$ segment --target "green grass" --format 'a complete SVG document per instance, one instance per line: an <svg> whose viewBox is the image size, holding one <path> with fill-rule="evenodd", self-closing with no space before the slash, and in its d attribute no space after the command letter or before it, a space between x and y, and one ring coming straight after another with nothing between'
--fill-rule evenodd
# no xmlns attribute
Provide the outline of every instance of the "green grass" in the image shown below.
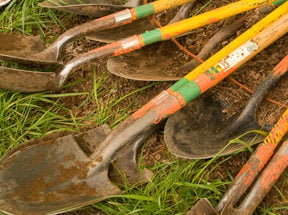
<svg viewBox="0 0 288 215"><path fill-rule="evenodd" d="M9 92L4 90L0 90L0 134L1 142L0 155L3 155L7 150L31 139L38 138L51 133L67 130L73 130L78 123L72 120L73 117L69 115L69 110L55 101L48 98L44 93L40 94L35 94L25 95L25 94ZM63 93L62 97L66 97ZM75 97L78 94L74 94Z"/></svg>
<svg viewBox="0 0 288 215"><path fill-rule="evenodd" d="M49 27L54 26L59 26L65 28L61 21L62 16L59 12L37 6L43 0L26 0L20 1L16 0L12 0L6 7L0 8L0 32L9 33L13 32L16 33L20 33L24 34L29 35L35 34L35 32L41 36L41 37L45 37L45 32ZM66 17L72 16L67 14L66 14Z"/></svg>
<svg viewBox="0 0 288 215"><path fill-rule="evenodd" d="M196 202L202 198L209 198L212 204L216 205L217 201L221 198L222 193L230 182L227 180L209 180L210 175L213 170L214 169L209 167L217 162L217 159L213 160L207 167L207 161L203 160L184 161L184 160L177 159L167 163L162 163L160 162L151 168L155 175L150 183L133 189L128 189L126 196L123 197L113 198L105 202L98 203L93 206L109 214L167 214L185 214ZM149 199L143 200L144 197Z"/></svg>

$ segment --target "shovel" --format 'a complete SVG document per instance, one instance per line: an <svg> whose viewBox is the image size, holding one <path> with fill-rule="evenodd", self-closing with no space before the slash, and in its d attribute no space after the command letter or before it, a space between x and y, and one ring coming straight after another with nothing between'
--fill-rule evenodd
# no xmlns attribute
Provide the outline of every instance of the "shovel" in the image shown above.
<svg viewBox="0 0 288 215"><path fill-rule="evenodd" d="M54 9L61 11L73 13L75 14L88 16L93 17L100 17L105 16L109 14L117 12L126 8L131 8L139 6L141 2L141 0L130 0L126 1L120 0L83 0L79 1L75 0L48 0L41 2L39 5L43 7Z"/></svg>
<svg viewBox="0 0 288 215"><path fill-rule="evenodd" d="M165 40L196 28L206 23L209 18L214 17L219 19L234 15L239 12L240 8L235 6L245 5L251 7L250 3L255 7L254 1L244 4L245 1L239 1L215 10L181 21L169 25L152 31L149 31L140 35L136 35L123 40L112 43L90 51L79 56L67 62L60 72L37 72L10 68L0 67L0 88L22 91L23 92L36 92L50 90L56 90L62 87L67 78L72 71L85 64L99 57L115 55L115 56L127 53L158 41ZM264 19L243 34L224 49L218 57L208 61L208 63L204 69L201 64L196 70L196 74L198 74L205 71L216 64L220 60L235 49L241 44L252 38L255 35L281 16L288 12L288 8L283 7L282 5ZM258 44L254 45L256 50L255 54L262 50L266 37L265 39L261 39ZM189 75L187 79L192 81L193 75ZM284 22L282 30L285 31L286 27ZM227 13L222 13L225 11L230 8ZM232 10L233 8L237 8L237 10Z"/></svg>
<svg viewBox="0 0 288 215"><path fill-rule="evenodd" d="M67 211L97 202L116 194L120 193L119 188L112 183L108 176L108 168L116 153L125 146L133 145L151 132L163 120L177 111L211 87L215 85L234 71L236 67L232 68L227 67L222 69L217 73L201 73L193 79L188 79L200 72L195 70L190 73L166 90L162 92L141 108L125 120L104 139L94 150L89 156L80 148L81 140L78 142L72 135L59 138L56 142L48 141L39 145L36 144L13 152L1 159L0 164L0 210L7 213L26 214L53 214ZM287 32L288 27L284 25L288 18L280 15L281 10L279 6L277 13L277 19L273 24L258 33L259 38L265 39L265 46L269 45ZM245 55L245 59L238 59L239 65L244 61L258 51L249 49L245 44L240 49L244 51L251 50ZM221 50L208 60L202 64L203 68L208 67L210 63L222 56ZM63 142L76 146L76 148L64 147ZM226 54L227 60L232 58ZM262 50L262 45L257 50ZM271 12L269 20L273 14ZM287 4L282 6L286 8Z"/></svg>
<svg viewBox="0 0 288 215"><path fill-rule="evenodd" d="M283 171L287 168L288 164L288 140L286 140L281 146L274 156L269 162L251 189L249 193L241 203L240 207L235 208L231 207L227 207L223 210L222 214L245 215L252 215L252 214L268 192L269 192L272 187L281 175Z"/></svg>
<svg viewBox="0 0 288 215"><path fill-rule="evenodd" d="M234 180L232 185L222 198L222 199L215 210L207 199L201 199L186 215L205 215L203 214L215 215L219 214L228 215L252 214L265 195L270 189L272 185L278 178L287 165L287 140L281 147L257 181L238 209L234 209L233 207L239 200L262 170L273 154L275 148L288 131L288 108L275 125L262 144L258 146L256 150L249 159L240 171Z"/></svg>
<svg viewBox="0 0 288 215"><path fill-rule="evenodd" d="M10 46L15 48L14 43L18 42L19 37L17 36L10 35L10 43L3 43L0 36L0 58L4 60L9 60L29 64L31 63L36 64L48 64L48 65L60 63L61 62L57 62L62 49L67 43L75 39L93 32L115 27L120 26L149 15L189 2L191 0L159 0L154 2L134 8L130 9L123 10L113 14L90 21L74 27L68 30L58 37L59 38L55 41L45 49L40 52L37 47L36 51L34 48L36 44L31 42L32 44L28 46L26 44L22 46L17 46L16 49L9 49ZM28 56L27 53L31 53ZM25 37L22 39L25 40Z"/></svg>
<svg viewBox="0 0 288 215"><path fill-rule="evenodd" d="M257 88L252 95L246 106L240 114L236 114L233 118L228 119L222 111L223 109L221 101L214 101L212 97L204 96L190 103L184 108L169 118L165 126L164 135L165 142L169 151L176 156L191 159L199 159L210 158L216 156L225 155L240 149L247 147L244 143L249 144L255 144L262 140L261 136L249 131L262 129L261 128L256 119L256 111L264 97L268 93L272 86L276 84L280 79L288 70L288 54L274 69L272 74L267 77ZM238 137L241 136L240 141L236 143L229 144L229 141ZM204 136L206 140L202 140ZM244 133L248 133L247 134L243 136Z"/></svg>

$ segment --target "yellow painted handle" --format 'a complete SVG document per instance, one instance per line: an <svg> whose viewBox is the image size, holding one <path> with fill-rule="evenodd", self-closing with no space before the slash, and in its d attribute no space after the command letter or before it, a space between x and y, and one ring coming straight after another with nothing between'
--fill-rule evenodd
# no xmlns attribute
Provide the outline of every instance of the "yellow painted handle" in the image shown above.
<svg viewBox="0 0 288 215"><path fill-rule="evenodd" d="M185 4L190 2L193 0L160 0L158 1L152 2L152 3L154 7L155 13L157 13L165 10L171 8Z"/></svg>

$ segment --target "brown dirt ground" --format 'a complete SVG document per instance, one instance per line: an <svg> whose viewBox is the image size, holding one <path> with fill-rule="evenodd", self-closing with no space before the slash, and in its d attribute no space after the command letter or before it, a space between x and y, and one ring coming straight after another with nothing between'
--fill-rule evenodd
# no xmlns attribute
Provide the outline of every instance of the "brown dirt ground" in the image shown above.
<svg viewBox="0 0 288 215"><path fill-rule="evenodd" d="M287 47L288 35L286 35L268 48L259 54L235 72L232 77L241 83L253 90L272 70L275 65L288 53ZM207 92L228 103L226 111L228 117L240 111L244 106L250 94L227 79ZM226 24L232 22L236 17L197 29L191 34L177 40L192 52L197 54L208 40L212 36ZM69 92L77 92L90 91L93 87L93 75L91 71L93 67L97 67L97 74L103 73L106 69L106 59L100 59L95 62L78 70L69 78L68 82L85 78L85 81L61 91L62 93ZM164 143L162 134L159 133L152 136L144 149L144 163L148 165L152 165L157 161L165 162L169 159L174 159L167 155L167 151ZM107 75L106 86L108 90L113 86L118 86L118 90L115 95L124 95L148 84L148 82L130 80L115 76L109 73ZM275 123L285 108L273 104L267 101L263 101L257 113L257 118L260 124L271 124ZM104 45L101 43L83 39L69 44L62 55L62 59L65 61L77 55L94 47ZM242 153L217 168L214 177L224 177L228 168L234 177L249 157L249 153ZM85 115L96 108L95 104L91 103L78 110L77 106L87 97L83 96L76 97L68 97L59 101L71 109L77 117ZM131 112L136 110L147 102L162 90L170 86L174 82L162 82L145 91L133 107ZM268 97L284 104L288 104L287 95L288 97L288 80L286 75L274 89L269 92ZM282 201L275 188L271 190L261 205L267 207ZM287 200L288 198L288 186L283 175L277 183L278 188L281 189ZM156 16L165 25L175 13L175 9ZM235 0L228 0L224 1L212 1L210 4L203 12L219 7ZM65 27L69 28L74 26L87 20L87 18L78 15L74 20L67 22ZM90 209L69 213L70 214L102 214L90 208ZM228 43L233 38L219 44L212 54ZM123 103L121 103L119 108L123 108L135 98L129 98ZM204 5L203 1L199 1L192 11L196 11ZM51 30L51 34L56 32L60 34L62 30L55 28ZM246 28L242 28L237 34L238 35L252 24L248 22ZM187 56L184 58L188 61L191 58ZM288 211L283 211L284 214Z"/></svg>

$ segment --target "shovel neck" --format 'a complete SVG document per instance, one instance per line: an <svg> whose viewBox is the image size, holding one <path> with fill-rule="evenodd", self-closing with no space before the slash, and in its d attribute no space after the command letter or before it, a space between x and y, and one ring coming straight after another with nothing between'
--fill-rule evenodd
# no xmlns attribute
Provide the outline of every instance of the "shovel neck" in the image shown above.
<svg viewBox="0 0 288 215"><path fill-rule="evenodd" d="M254 118L256 114L256 112L264 98L272 87L278 82L280 78L279 76L269 75L257 88L252 95L247 104L241 113L238 119L242 119L240 120L241 122L244 118L245 119L249 120L249 118Z"/></svg>
<svg viewBox="0 0 288 215"><path fill-rule="evenodd" d="M117 22L117 18L118 12L114 14L110 15L88 22L78 25L68 30L58 37L58 39L49 46L49 48L56 49L57 49L57 59L59 56L59 54L64 46L69 42L75 39L88 34L95 31L100 31L106 29L110 27L116 26Z"/></svg>

